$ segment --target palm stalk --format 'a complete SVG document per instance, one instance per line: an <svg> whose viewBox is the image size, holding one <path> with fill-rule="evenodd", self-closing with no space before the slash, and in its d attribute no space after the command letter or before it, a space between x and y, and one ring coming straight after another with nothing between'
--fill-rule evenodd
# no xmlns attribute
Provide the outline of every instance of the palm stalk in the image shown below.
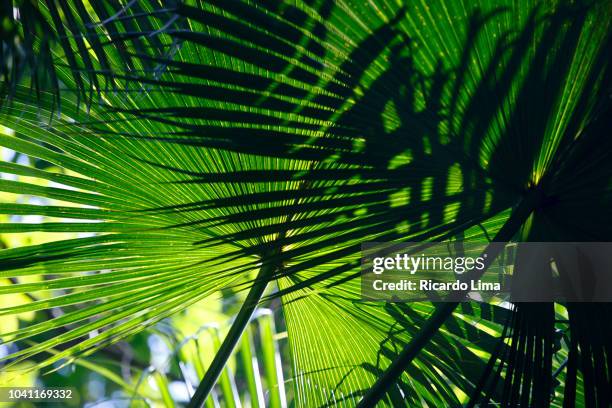
<svg viewBox="0 0 612 408"><path fill-rule="evenodd" d="M263 263L243 303L219 349L192 397L188 405L189 408L202 407L208 395L216 383L230 356L233 352L245 329L249 323L253 314L277 268L274 263L263 262Z"/></svg>
<svg viewBox="0 0 612 408"><path fill-rule="evenodd" d="M437 305L432 315L421 328L417 334L408 344L368 391L360 401L357 408L365 408L375 406L396 383L405 371L407 366L411 364L413 360L428 343L434 335L447 320L460 303L449 301ZM487 254L484 268L469 276L469 279L479 279L492 264L505 246L499 244L510 241L514 237L534 210L540 205L542 198L541 188L536 188L518 204L508 220L495 236L492 243L483 251ZM460 297L464 297L469 291L469 289L456 294Z"/></svg>

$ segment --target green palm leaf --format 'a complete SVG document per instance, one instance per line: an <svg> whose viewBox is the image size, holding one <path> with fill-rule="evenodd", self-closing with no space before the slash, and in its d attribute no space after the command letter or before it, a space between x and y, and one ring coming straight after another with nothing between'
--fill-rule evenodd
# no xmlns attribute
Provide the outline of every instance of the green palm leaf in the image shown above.
<svg viewBox="0 0 612 408"><path fill-rule="evenodd" d="M85 355L157 321L223 288L248 288L250 295L191 404L202 404L270 282L276 281L284 305L293 360L297 405L312 406L373 403L443 406L490 400L537 406L550 404L554 310L547 306L511 310L479 304L434 306L424 303L404 305L361 303L358 280L360 244L366 241L465 240L512 239L520 232L526 240L609 239L608 206L610 199L609 141L604 138L606 128L610 14L604 2L580 5L493 1L474 6L466 2L413 3L367 2L360 6L341 2L261 3L208 1L162 8L152 2L140 10L127 3L119 16L71 2L59 15L53 6L40 8L41 18L61 43L48 49L55 59L56 91L32 97L25 86L11 86L11 103L2 106L2 125L15 134L0 135L0 145L51 164L63 173L4 162L0 171L31 179L0 180L0 191L50 199L52 205L0 204L1 213L46 215L59 222L2 224L0 233L47 231L96 235L1 251L0 275L18 280L0 293L45 294L40 300L0 310L3 315L62 306L64 315L2 336L3 341L19 342L66 326L72 329L6 357L16 363L51 347L68 346L41 364ZM610 323L600 322L602 337L589 336L584 317L589 306L568 306L571 322L577 321L566 374L565 401L574 401L577 358L583 359L585 401L605 402L606 371L590 356L611 356L604 340ZM47 279L23 284L18 279L34 274ZM88 112L79 109L80 101L89 94ZM94 42L101 33L111 38L107 44ZM585 215L579 224L571 220L571 214ZM502 332L512 336L509 346L502 339ZM548 373L541 382L535 373ZM73 36L63 32L66 22Z"/></svg>

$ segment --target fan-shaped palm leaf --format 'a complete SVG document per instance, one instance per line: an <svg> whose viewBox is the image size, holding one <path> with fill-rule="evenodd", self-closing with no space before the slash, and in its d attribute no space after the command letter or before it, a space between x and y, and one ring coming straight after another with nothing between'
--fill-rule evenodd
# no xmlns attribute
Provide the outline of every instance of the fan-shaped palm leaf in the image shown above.
<svg viewBox="0 0 612 408"><path fill-rule="evenodd" d="M1 212L75 219L79 221L3 224L0 232L50 231L92 233L96 235L1 251L2 277L47 276L46 280L4 286L1 293L44 293L61 290L60 295L2 309L3 315L62 306L64 315L13 333L2 333L2 340L16 342L63 327L73 328L7 357L16 362L63 344L64 350L45 360L44 365L86 354L155 322L220 289L235 286L250 290L244 306L191 404L202 404L269 282L276 281L283 301L291 344L298 404L306 406L377 403L438 406L490 400L537 406L549 404L553 366L554 309L549 305L522 306L515 311L486 305L426 304L397 305L359 302L359 250L364 241L467 239L508 241L520 232L529 240L609 239L610 143L606 139L608 104L609 11L605 2L580 5L493 1L476 6L458 1L398 5L382 1L353 5L343 2L254 3L239 1L179 3L160 12L152 2L139 11L128 1L112 19L114 31L94 22L108 20L100 10L77 10L71 37L61 27L72 19L69 5L61 14L52 3L37 10L61 43L54 51L62 117L52 119L54 96L42 93L31 99L26 88L13 86L12 103L3 105L2 124L15 134L0 136L1 145L64 169L64 174L3 162L2 172L38 179L44 183L0 179L1 191L49 198L63 205L0 204ZM610 377L600 359L609 359L610 324L598 319L584 320L588 310L608 310L608 305L567 305L573 330L564 388L568 404L576 399L577 360L581 359L585 401L605 404ZM80 43L79 26L110 36L109 43ZM80 94L88 89L98 95L87 113L79 109ZM123 83L107 92L103 81ZM512 336L508 345L502 339L502 332Z"/></svg>

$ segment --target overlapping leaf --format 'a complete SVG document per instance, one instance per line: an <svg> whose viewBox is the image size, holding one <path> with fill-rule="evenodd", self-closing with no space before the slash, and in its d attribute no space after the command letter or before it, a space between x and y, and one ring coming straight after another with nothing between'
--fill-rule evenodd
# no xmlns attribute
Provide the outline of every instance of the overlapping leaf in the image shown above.
<svg viewBox="0 0 612 408"><path fill-rule="evenodd" d="M3 233L29 230L95 232L95 236L2 251L2 276L46 275L44 282L6 286L5 293L63 290L58 298L2 310L7 313L70 305L63 317L3 337L12 341L77 322L86 322L52 340L10 356L16 358L83 337L95 329L101 333L52 357L56 360L103 344L156 321L215 290L252 279L251 271L263 264L273 264L285 307L294 364L296 389L300 405L354 405L418 332L433 308L425 303L407 307L360 304L357 277L360 244L365 241L426 240L453 238L484 240L495 235L524 196L545 180L552 195L571 207L581 187L568 191L560 185L583 141L597 144L602 138L597 122L606 94L609 15L602 4L583 5L485 2L478 7L462 2L392 4L382 1L353 5L343 2L256 3L232 1L177 4L172 10L181 26L155 24L145 38L163 37L163 44L180 44L171 54L155 55L137 46L107 54L106 67L87 62L88 57L58 54L70 67L57 66L57 76L66 87L61 118L50 120L53 100L39 97L36 107L23 89L16 90L13 104L3 108L2 124L16 133L0 139L2 145L71 172L58 174L6 163L1 171L60 183L54 188L0 179L0 189L71 203L60 206L2 205L0 209L11 214L34 214L83 220L75 223L12 224L1 226ZM471 396L508 318L497 308L491 322L474 323L475 316L487 316L488 306L473 305L455 313L384 398L389 404L461 405ZM86 89L84 81L101 95L86 115L68 91ZM609 202L608 167L583 187ZM124 86L107 93L99 83L105 79L121 81ZM161 66L164 70L141 70L122 65L127 57L140 67ZM503 391L489 390L490 398L504 398ZM594 229L600 237L609 236L606 227ZM125 26L125 35L141 36ZM74 76L75 66L87 76Z"/></svg>

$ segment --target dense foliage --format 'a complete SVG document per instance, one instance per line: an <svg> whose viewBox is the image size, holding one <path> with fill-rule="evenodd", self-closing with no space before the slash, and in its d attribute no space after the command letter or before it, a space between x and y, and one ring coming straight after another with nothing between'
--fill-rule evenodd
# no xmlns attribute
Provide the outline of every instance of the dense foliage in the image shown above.
<svg viewBox="0 0 612 408"><path fill-rule="evenodd" d="M2 316L62 309L59 315L0 334L3 342L15 346L2 360L13 365L35 357L39 369L82 359L223 290L245 290L237 316L190 403L201 405L216 382L258 303L280 298L287 327L295 406L452 406L500 403L505 406L609 406L612 377L612 328L610 304L575 304L385 303L360 301L359 273L360 245L367 241L469 240L474 241L611 241L612 173L610 126L610 4L606 1L334 1L81 1L21 1L2 5L2 94L0 145L32 159L30 164L2 161L0 178L0 191L52 200L41 203L1 202L0 214L45 216L41 222L3 222L0 233L54 232L61 233L48 242L0 250L0 277L12 279L0 288L0 295L30 294L30 298L0 308Z"/></svg>

